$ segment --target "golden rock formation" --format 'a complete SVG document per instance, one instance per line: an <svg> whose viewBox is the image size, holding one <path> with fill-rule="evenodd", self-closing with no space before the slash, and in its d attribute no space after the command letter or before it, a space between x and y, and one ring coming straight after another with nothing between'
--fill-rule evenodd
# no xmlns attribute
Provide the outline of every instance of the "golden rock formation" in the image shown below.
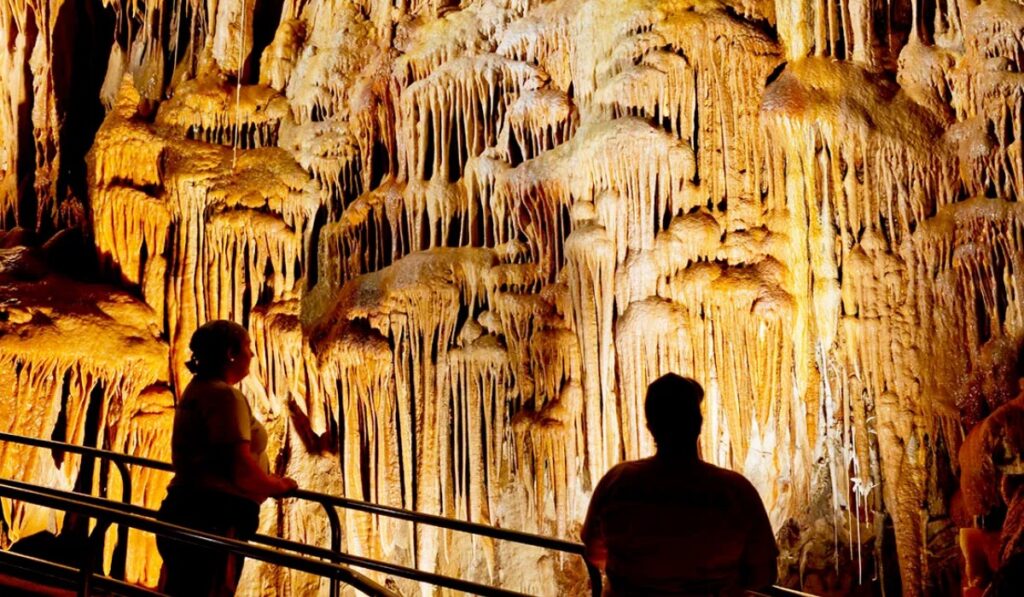
<svg viewBox="0 0 1024 597"><path fill-rule="evenodd" d="M271 461L306 488L507 527L574 538L595 482L611 465L654 452L642 418L646 384L667 371L693 376L706 387L703 457L748 475L763 497L781 542L783 582L814 591L841 593L860 581L914 595L952 590L957 577L956 534L949 497L962 473L967 505L978 512L999 502L992 457L1008 435L995 432L1014 395L1024 334L1022 104L1024 100L1024 6L1014 1L520 0L96 1L9 0L0 4L0 196L0 264L0 409L11 432L83 442L165 459L174 393L184 387L188 337L205 320L228 317L249 327L258 357L243 389L270 432ZM579 592L583 571L574 559L352 512L343 517L345 550L537 594ZM328 541L324 516L312 505L287 500L264 507L263 530L321 546ZM0 445L4 473L69 488L77 480L78 464ZM95 249L96 268L60 273L37 241L63 229L80 231ZM244 584L248 593L305 594L327 591L317 579L250 564ZM23 504L3 503L3 546L61 522ZM132 534L129 577L152 585L160 567L151 539ZM161 498L165 476L135 471L137 501L154 506Z"/></svg>

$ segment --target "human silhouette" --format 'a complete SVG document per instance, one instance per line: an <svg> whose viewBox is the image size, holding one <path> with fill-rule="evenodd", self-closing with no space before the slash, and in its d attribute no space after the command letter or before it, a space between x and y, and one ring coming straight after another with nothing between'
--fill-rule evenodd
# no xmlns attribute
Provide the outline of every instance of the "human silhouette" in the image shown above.
<svg viewBox="0 0 1024 597"><path fill-rule="evenodd" d="M700 406L704 393L697 381L669 373L654 381L648 388L645 407L647 425L658 447L655 457L621 463L610 470L596 486L582 531L586 559L606 573L609 586L605 594L618 597L734 595L771 585L776 579L778 550L764 506L752 484L740 474L701 461L697 445L702 423Z"/></svg>
<svg viewBox="0 0 1024 597"><path fill-rule="evenodd" d="M196 331L190 340L191 358L187 365L193 376L176 407L172 438L172 459L175 473L159 512L159 518L168 522L242 540L250 539L257 527L260 503L271 496L280 496L297 488L294 480L270 474L266 450L268 437L265 429L253 416L248 402L235 385L247 376L253 355L249 336L242 326L225 320L207 322ZM234 594L241 571L244 558L220 550L208 549L158 536L156 545L164 560L164 593L177 596L229 596Z"/></svg>

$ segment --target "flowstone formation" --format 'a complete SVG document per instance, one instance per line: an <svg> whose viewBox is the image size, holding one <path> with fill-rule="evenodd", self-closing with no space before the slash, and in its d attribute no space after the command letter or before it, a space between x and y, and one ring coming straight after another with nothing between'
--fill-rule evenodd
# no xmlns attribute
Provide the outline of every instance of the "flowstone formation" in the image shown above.
<svg viewBox="0 0 1024 597"><path fill-rule="evenodd" d="M797 2L757 0L224 0L218 3L29 0L0 3L0 227L8 232L0 258L0 398L6 431L66 439L165 459L174 396L187 384L187 341L198 325L215 317L237 320L250 328L257 357L243 388L270 432L271 461L304 488L575 540L593 485L614 463L654 453L642 416L646 384L669 370L696 378L707 390L702 456L751 478L768 508L782 551L781 580L813 592L935 594L959 589L957 529L950 506L961 472L957 454L966 432L1014 396L1024 321L1021 119L1024 112L1024 6L1011 0ZM576 558L346 511L344 550L535 594L580 594L587 580ZM287 499L264 506L262 530L326 547L328 528L319 507ZM48 271L39 242L58 230L79 231L95 248L97 266L73 279ZM244 581L247 594L325 594L328 585L315 578L249 563ZM60 522L22 504L4 503L4 545ZM151 540L132 534L128 579L153 585L160 565ZM21 477L71 487L78 465L64 457L17 467ZM140 503L157 504L166 478L155 474L135 481ZM983 431L973 461L987 463L995 432ZM5 445L4 468L25 452Z"/></svg>

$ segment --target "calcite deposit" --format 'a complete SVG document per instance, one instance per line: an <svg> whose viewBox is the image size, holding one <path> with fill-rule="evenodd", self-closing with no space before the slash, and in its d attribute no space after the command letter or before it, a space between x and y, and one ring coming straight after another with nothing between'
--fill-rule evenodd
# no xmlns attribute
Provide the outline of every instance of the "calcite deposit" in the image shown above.
<svg viewBox="0 0 1024 597"><path fill-rule="evenodd" d="M886 591L918 595L956 592L960 576L952 496L961 481L972 514L1009 505L1008 525L1020 525L1021 496L999 491L1007 465L1006 413L1016 413L1024 328L1024 155L1024 6L1013 0L770 1L766 0L178 0L5 0L0 9L0 297L0 428L166 459L174 396L185 386L189 334L207 320L228 317L249 327L257 357L242 388L270 432L271 463L305 488L574 540L595 482L609 467L655 449L642 421L645 386L666 371L693 376L706 387L703 458L749 476L765 502L782 548L781 583L817 592ZM578 558L345 511L345 550L539 595L574 594L586 590ZM263 530L326 547L327 522L317 507L287 499L264 506ZM76 482L78 462L0 444L3 473L68 488ZM326 594L325 581L250 563L243 583L246 594ZM61 522L23 504L3 502L3 546ZM132 534L128 579L153 586L160 566L150 538ZM47 238L74 232L96 259L69 272ZM167 477L134 469L137 503L158 504ZM1016 526L1004 530L1007 546L1021 543Z"/></svg>

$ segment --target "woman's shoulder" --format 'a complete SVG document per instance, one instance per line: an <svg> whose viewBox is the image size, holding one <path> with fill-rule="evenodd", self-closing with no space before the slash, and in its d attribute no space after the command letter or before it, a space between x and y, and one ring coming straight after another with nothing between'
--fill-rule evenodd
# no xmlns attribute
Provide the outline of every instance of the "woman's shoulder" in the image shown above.
<svg viewBox="0 0 1024 597"><path fill-rule="evenodd" d="M240 400L244 401L244 397L238 389L221 380L214 380L193 378L186 387L182 397L182 402L191 401L205 402L212 401L231 401Z"/></svg>

